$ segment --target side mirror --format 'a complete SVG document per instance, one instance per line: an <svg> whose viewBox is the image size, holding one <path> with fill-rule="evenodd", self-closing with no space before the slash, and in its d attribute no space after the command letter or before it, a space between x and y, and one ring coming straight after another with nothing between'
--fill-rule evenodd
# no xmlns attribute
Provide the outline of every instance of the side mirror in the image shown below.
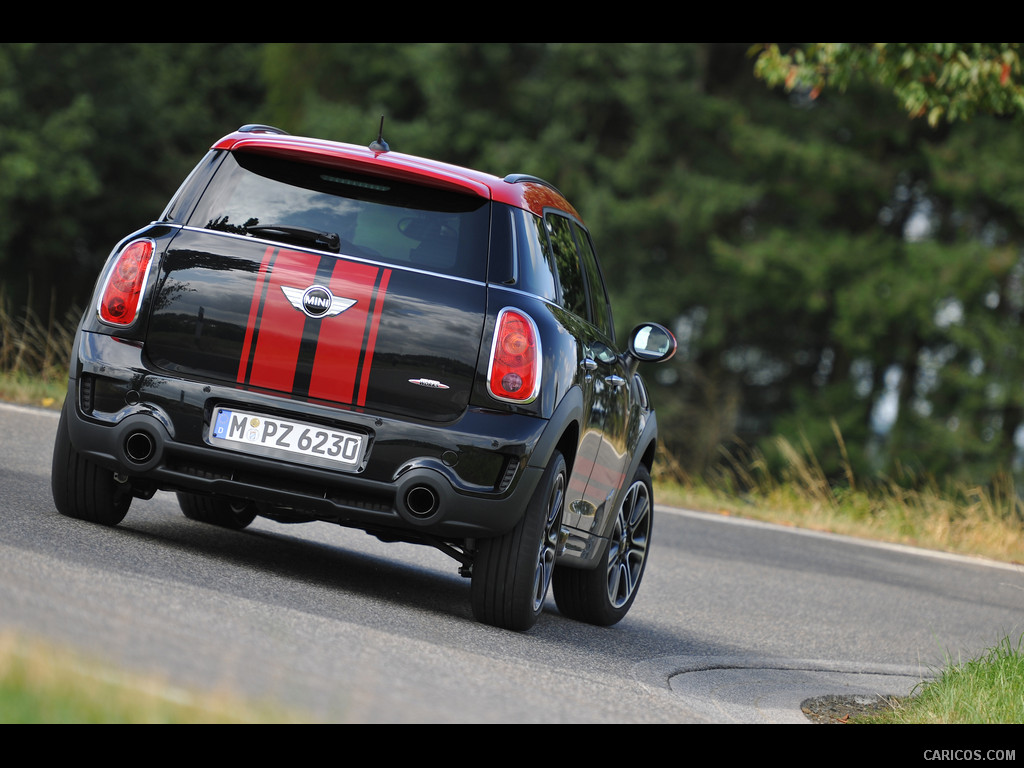
<svg viewBox="0 0 1024 768"><path fill-rule="evenodd" d="M630 335L628 352L630 356L639 361L652 362L662 362L671 358L677 350L677 342L673 334L665 327L655 323L645 323L636 327Z"/></svg>

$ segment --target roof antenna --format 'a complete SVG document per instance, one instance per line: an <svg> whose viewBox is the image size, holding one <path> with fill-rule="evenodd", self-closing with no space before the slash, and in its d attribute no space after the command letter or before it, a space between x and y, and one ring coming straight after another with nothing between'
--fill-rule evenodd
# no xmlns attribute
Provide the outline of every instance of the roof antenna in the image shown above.
<svg viewBox="0 0 1024 768"><path fill-rule="evenodd" d="M378 138L369 145L369 150L376 152L388 152L390 149L388 144L383 140L383 127L384 117L382 114L380 122L379 134Z"/></svg>

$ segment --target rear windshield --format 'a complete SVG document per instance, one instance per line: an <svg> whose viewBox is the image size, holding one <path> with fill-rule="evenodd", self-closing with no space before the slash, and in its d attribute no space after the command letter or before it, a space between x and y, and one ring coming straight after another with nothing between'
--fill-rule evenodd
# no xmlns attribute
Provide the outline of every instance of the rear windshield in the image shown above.
<svg viewBox="0 0 1024 768"><path fill-rule="evenodd" d="M190 217L188 225L329 250L341 254L481 281L485 280L489 221L488 200L386 179L351 173L343 169L311 165L241 151L227 156Z"/></svg>

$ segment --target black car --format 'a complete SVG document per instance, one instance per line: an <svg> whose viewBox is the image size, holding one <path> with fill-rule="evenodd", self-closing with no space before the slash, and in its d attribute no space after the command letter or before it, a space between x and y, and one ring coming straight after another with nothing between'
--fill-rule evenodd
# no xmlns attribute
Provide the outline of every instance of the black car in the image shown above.
<svg viewBox="0 0 1024 768"><path fill-rule="evenodd" d="M53 458L52 487L56 507L64 515L107 525L119 524L133 499L173 490L187 518L241 530L258 515L283 522L326 521L363 530L384 540L431 544L455 558L471 581L472 612L480 621L518 631L535 624L551 581L557 606L566 616L607 626L623 618L635 598L650 547L656 422L637 362L665 360L676 350L672 334L653 322L636 328L622 353L616 342L611 311L590 236L575 210L556 189L533 176L496 177L391 151L382 140L364 147L291 136L267 126L245 126L215 143L154 222L125 238L111 253L77 333Z"/></svg>

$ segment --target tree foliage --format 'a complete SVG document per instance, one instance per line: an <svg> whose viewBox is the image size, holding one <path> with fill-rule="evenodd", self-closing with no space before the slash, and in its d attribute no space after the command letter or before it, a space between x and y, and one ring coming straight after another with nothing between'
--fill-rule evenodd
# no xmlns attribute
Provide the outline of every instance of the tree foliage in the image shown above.
<svg viewBox="0 0 1024 768"><path fill-rule="evenodd" d="M83 300L102 262L118 239L154 219L207 145L227 131L224 126L252 121L263 100L258 74L259 48L251 44L61 43L0 43L0 285L20 300L49 301L52 292L62 304Z"/></svg>
<svg viewBox="0 0 1024 768"><path fill-rule="evenodd" d="M951 122L968 119L978 114L1024 116L1024 84L1021 79L1020 43L818 43L797 45L783 52L780 44L764 44L758 53L755 70L769 85L804 91L813 99L825 88L844 90L855 80L868 80L891 90L908 113L915 117L925 116L932 127L944 120Z"/></svg>

